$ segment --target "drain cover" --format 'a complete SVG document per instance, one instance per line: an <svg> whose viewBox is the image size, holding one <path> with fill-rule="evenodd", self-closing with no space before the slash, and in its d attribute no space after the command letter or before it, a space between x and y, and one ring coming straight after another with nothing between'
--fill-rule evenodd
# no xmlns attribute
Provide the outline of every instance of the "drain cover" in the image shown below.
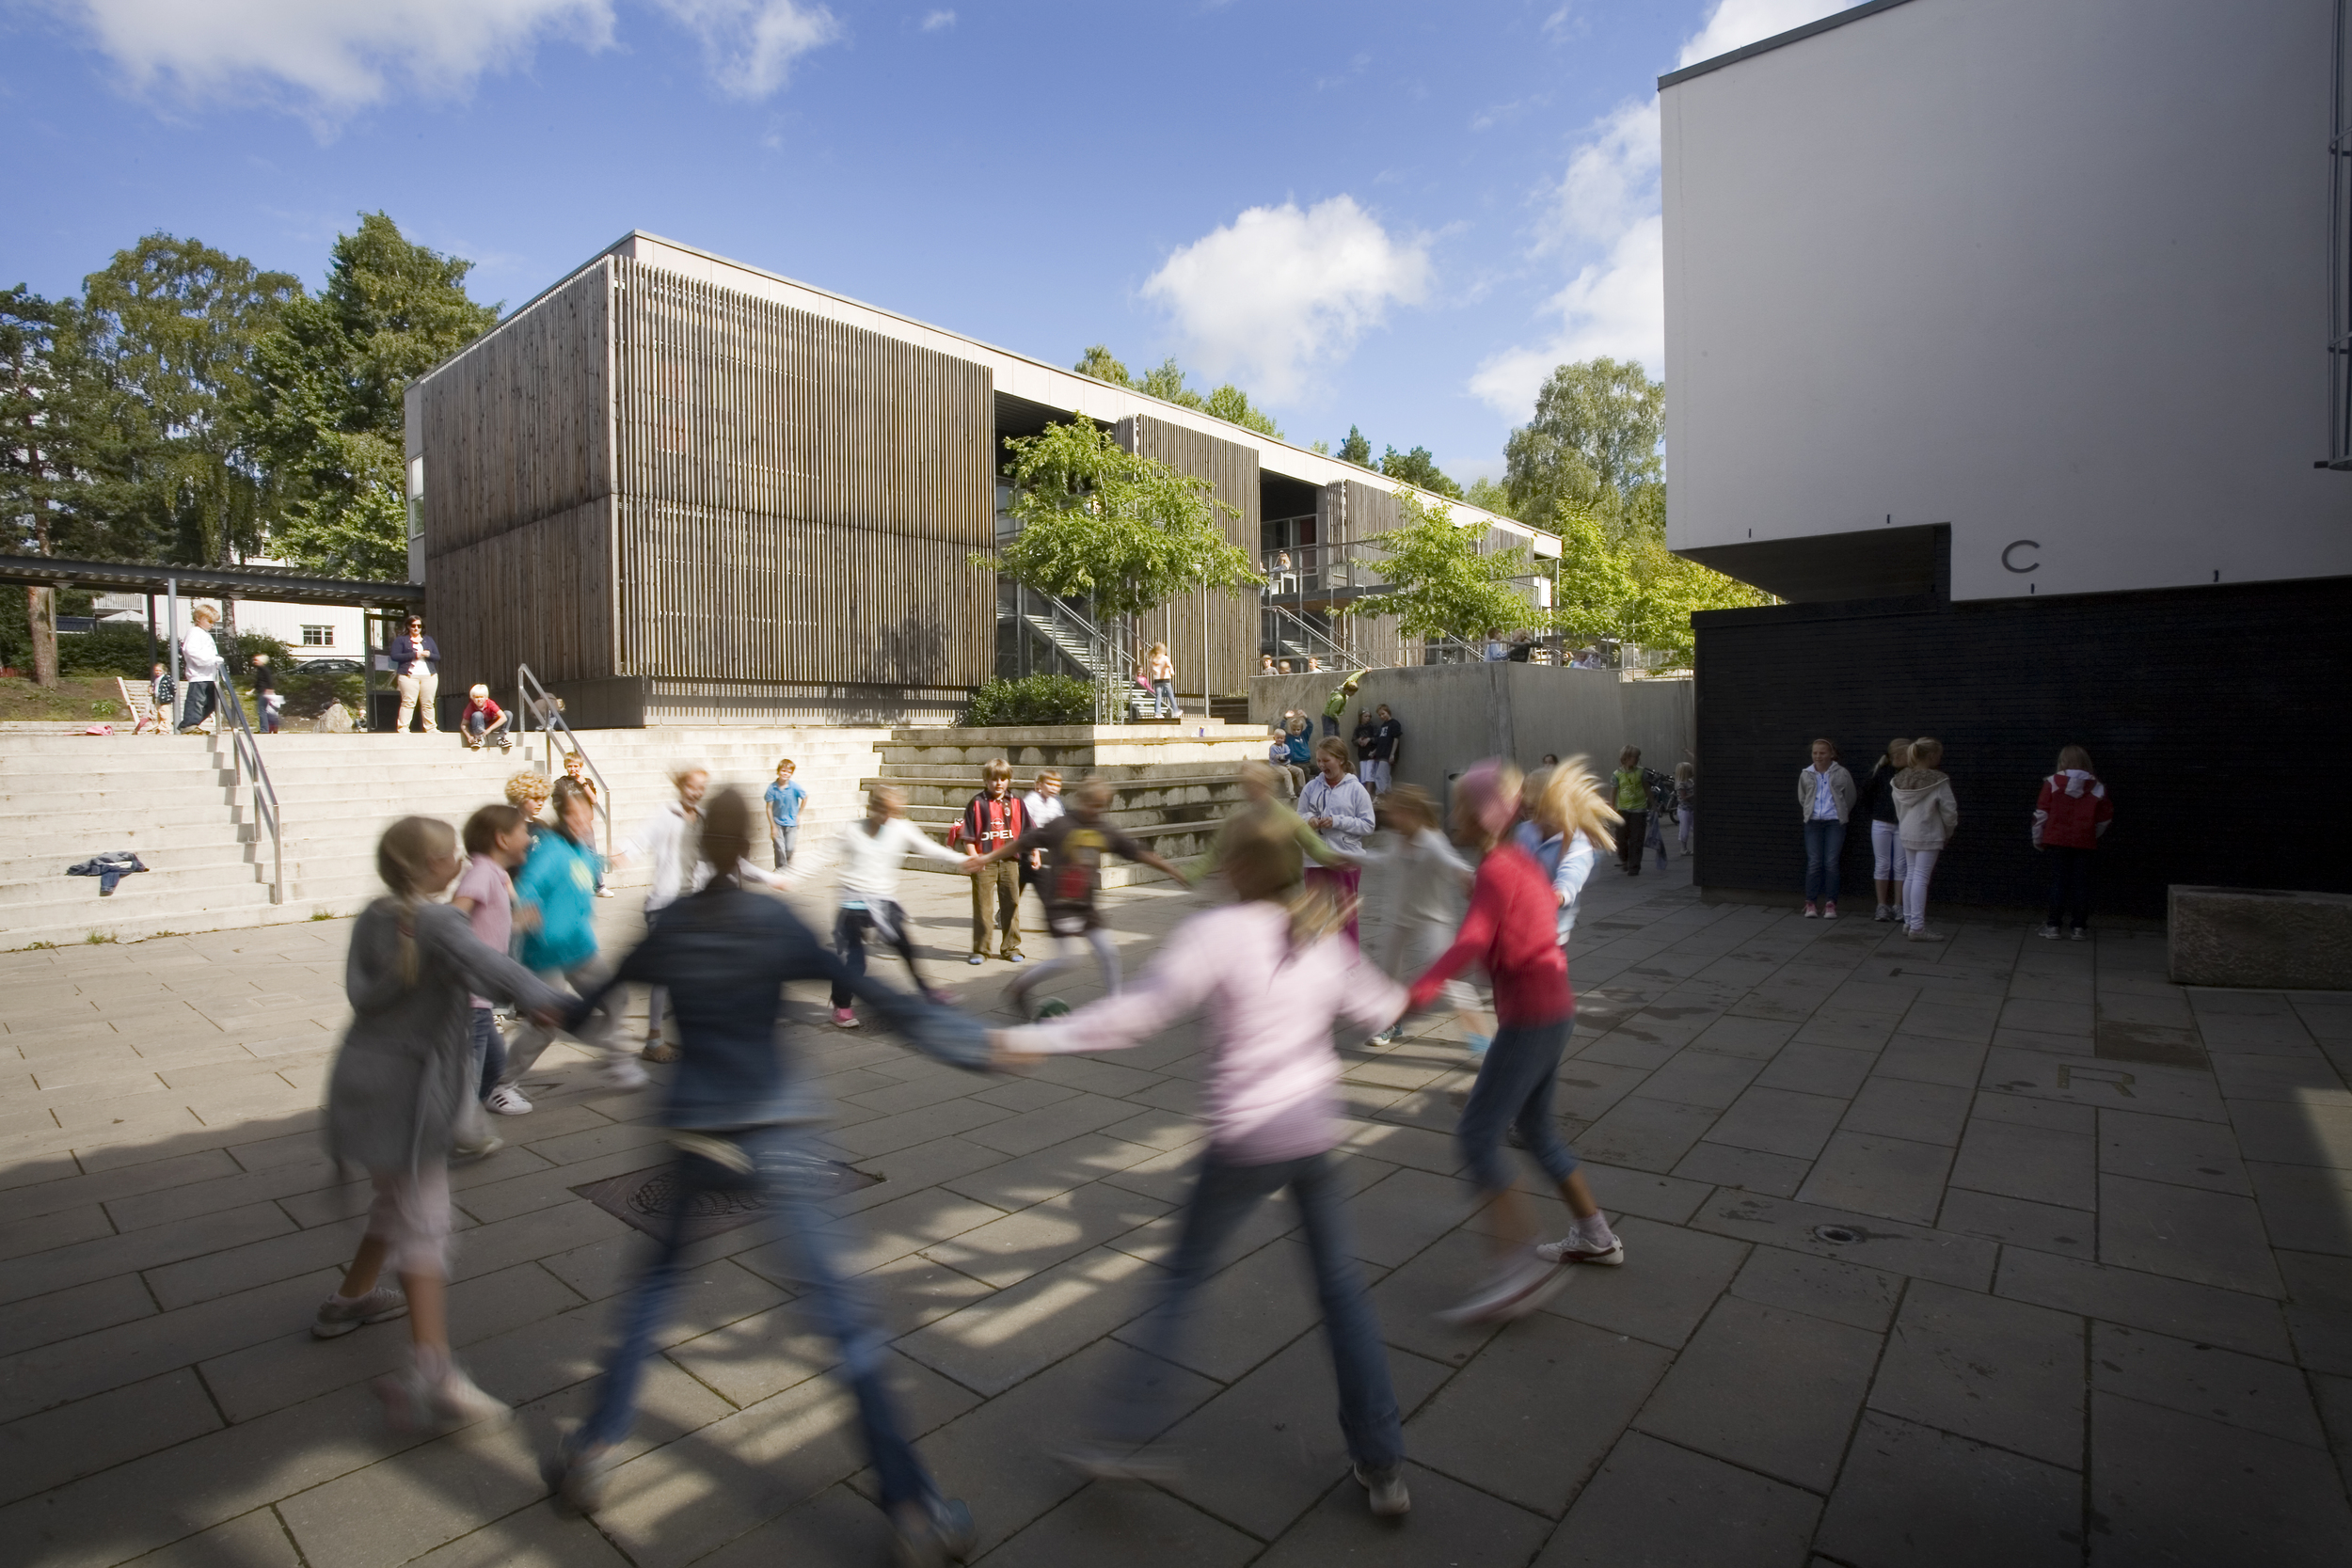
<svg viewBox="0 0 2352 1568"><path fill-rule="evenodd" d="M1848 1244L1857 1243L1864 1239L1860 1232L1851 1227L1836 1225L1821 1225L1813 1228L1812 1233L1816 1238L1823 1242L1836 1244Z"/></svg>
<svg viewBox="0 0 2352 1568"><path fill-rule="evenodd" d="M666 1233L668 1216L679 1192L675 1165L666 1164L573 1188L574 1192L644 1233L658 1237ZM697 1241L758 1221L766 1211L762 1195L755 1187L697 1191L689 1197L684 1227L687 1241ZM809 1175L813 1190L822 1196L835 1197L879 1182L882 1178L834 1161L813 1161Z"/></svg>

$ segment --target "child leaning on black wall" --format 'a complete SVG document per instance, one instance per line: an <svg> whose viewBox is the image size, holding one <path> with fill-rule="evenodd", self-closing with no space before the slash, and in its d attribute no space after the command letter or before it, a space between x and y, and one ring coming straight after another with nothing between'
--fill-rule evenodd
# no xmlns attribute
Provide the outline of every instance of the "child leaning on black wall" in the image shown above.
<svg viewBox="0 0 2352 1568"><path fill-rule="evenodd" d="M2062 920L2071 915L2071 940L2086 941L2090 901L2090 856L2112 820L2113 807L2104 784L2095 775L2090 755L2082 746L2069 744L2059 752L2055 772L2042 782L2031 831L2033 847L2049 858L2050 886L2047 921L2038 935L2047 940L2059 937Z"/></svg>

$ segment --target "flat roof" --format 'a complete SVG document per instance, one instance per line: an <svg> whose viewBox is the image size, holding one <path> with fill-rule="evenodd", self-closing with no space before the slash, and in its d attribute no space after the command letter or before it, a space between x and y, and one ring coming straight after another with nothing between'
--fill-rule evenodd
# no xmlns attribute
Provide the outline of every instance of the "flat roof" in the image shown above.
<svg viewBox="0 0 2352 1568"><path fill-rule="evenodd" d="M421 583L354 580L316 575L295 568L246 565L226 567L102 562L22 555L0 555L0 581L85 590L164 594L175 586L183 595L220 595L259 601L375 608L411 606L424 601L426 588Z"/></svg>
<svg viewBox="0 0 2352 1568"><path fill-rule="evenodd" d="M1862 4L1660 76L1657 84L1660 91L1749 58L1770 52L1905 4L1910 0L1868 0Z"/></svg>
<svg viewBox="0 0 2352 1568"><path fill-rule="evenodd" d="M1345 480L1415 491L1428 502L1448 507L1460 524L1479 523L1530 539L1555 536L1460 500L1420 490L1372 470L1137 391L1126 388L696 247L634 229L553 282L469 345L417 379L427 380L532 309L537 303L609 256L620 256L989 367L996 393L1111 423L1127 417L1149 417L1257 451L1261 468L1319 486Z"/></svg>

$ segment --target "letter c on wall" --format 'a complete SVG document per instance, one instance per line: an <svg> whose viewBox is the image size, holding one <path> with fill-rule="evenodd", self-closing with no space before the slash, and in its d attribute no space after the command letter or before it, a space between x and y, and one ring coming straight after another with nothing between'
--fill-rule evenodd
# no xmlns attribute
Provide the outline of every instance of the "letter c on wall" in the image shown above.
<svg viewBox="0 0 2352 1568"><path fill-rule="evenodd" d="M2022 550L2037 550L2041 547L2036 541L2022 539L2008 545L2001 553L2000 562L2004 568L2011 573L2024 574L2038 570L2040 563L2037 560L2022 565L2015 561L2016 553Z"/></svg>

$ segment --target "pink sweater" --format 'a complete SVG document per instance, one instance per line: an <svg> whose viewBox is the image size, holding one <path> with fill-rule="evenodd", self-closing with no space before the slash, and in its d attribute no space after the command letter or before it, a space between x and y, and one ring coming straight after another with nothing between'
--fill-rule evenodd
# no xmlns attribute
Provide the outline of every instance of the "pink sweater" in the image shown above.
<svg viewBox="0 0 2352 1568"><path fill-rule="evenodd" d="M1336 933L1292 952L1287 911L1266 902L1248 902L1196 915L1172 932L1135 986L1054 1021L1009 1031L1008 1044L1025 1053L1061 1053L1133 1047L1205 1006L1212 1025L1214 1065L1207 1087L1211 1146L1234 1164L1264 1164L1327 1151L1339 1141L1337 1085L1342 1069L1330 1037L1333 1022L1342 1017L1366 1029L1382 1029L1401 1016L1406 999L1403 989L1362 958L1355 943Z"/></svg>

